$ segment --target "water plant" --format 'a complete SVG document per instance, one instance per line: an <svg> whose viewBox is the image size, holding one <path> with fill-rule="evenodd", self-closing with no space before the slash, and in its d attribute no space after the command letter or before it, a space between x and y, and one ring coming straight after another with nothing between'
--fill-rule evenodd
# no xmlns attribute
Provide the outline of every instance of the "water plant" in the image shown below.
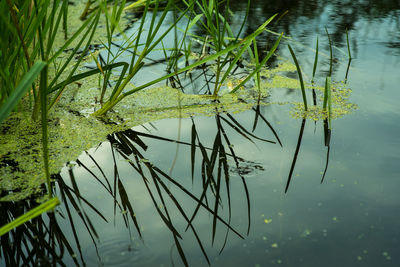
<svg viewBox="0 0 400 267"><path fill-rule="evenodd" d="M331 105L332 100L331 99L331 77L329 76L327 77L326 77L324 94L323 105L323 110L326 112L329 123L329 129L331 126L331 116L332 110Z"/></svg>
<svg viewBox="0 0 400 267"><path fill-rule="evenodd" d="M315 55L313 69L312 75L312 79L311 82L313 86L314 84L315 72L316 72L318 61L318 51L319 47L318 42L318 35L317 37L316 44ZM313 103L315 107L317 104L317 99L315 90L313 87L312 91L313 99Z"/></svg>
<svg viewBox="0 0 400 267"><path fill-rule="evenodd" d="M347 82L348 75L350 66L352 59L352 57L350 47L349 39L348 35L348 31L346 28L346 40L348 52L348 63L345 76L345 82Z"/></svg>
<svg viewBox="0 0 400 267"><path fill-rule="evenodd" d="M45 66L47 64L41 61L37 61L28 72L24 75L19 83L13 91L9 95L7 100L0 108L0 125L4 121L21 100L21 99L31 87L32 84L40 74L41 71Z"/></svg>
<svg viewBox="0 0 400 267"><path fill-rule="evenodd" d="M327 28L325 28L326 32L329 42L330 55L330 59L329 72L327 77L326 78L324 94L323 106L323 110L324 110L327 116L329 130L331 127L331 81L332 71L333 59L332 44L330 36L328 32Z"/></svg>
<svg viewBox="0 0 400 267"><path fill-rule="evenodd" d="M0 62L2 66L0 73L0 88L1 122L5 119L12 109L16 108L24 93L28 91L30 100L28 102L32 112L32 119L37 120L40 111L42 135L42 140L44 172L48 186L48 192L51 197L50 176L48 162L48 136L47 129L48 109L56 102L63 89L62 85L49 106L48 98L52 87L58 80L76 54L81 43L90 35L84 53L87 50L97 24L100 13L94 14L59 48L54 46L57 35L62 26L64 30L63 38L67 37L66 17L68 10L68 1L62 0L56 0L52 2L45 0L17 3L8 0L0 4L2 32L1 33L3 42L0 46L1 57ZM81 38L78 45L60 68L55 61L62 52L77 38ZM69 77L73 75L83 58L83 53L70 72ZM53 66L55 71L49 74L49 65ZM34 80L39 75L39 82L35 85ZM82 36L79 35L86 30Z"/></svg>
<svg viewBox="0 0 400 267"><path fill-rule="evenodd" d="M313 83L314 81L316 71L318 62L318 51L319 47L318 43L319 39L318 41L318 37L317 35L316 44L315 55L313 67L312 78L311 82Z"/></svg>
<svg viewBox="0 0 400 267"><path fill-rule="evenodd" d="M294 52L290 45L288 45L289 50L295 63L299 79L301 88L302 95L304 106L304 110L307 111L308 109L307 104L307 100L304 83L302 75L301 69L298 62Z"/></svg>
<svg viewBox="0 0 400 267"><path fill-rule="evenodd" d="M274 19L275 15L270 18L258 28L255 32L240 40L238 34L231 42L225 43L226 38L224 34L231 33L230 28L222 15L218 12L219 4L213 1L206 3L206 1L195 1L188 3L186 9L181 11L181 13L168 28L161 33L159 33L160 28L174 1L170 0L164 8L162 12L159 9L159 2L155 1L152 11L152 15L149 15L150 0L146 2L140 24L137 33L133 38L135 42L133 46L133 54L128 73L118 85L114 87L107 101L92 115L100 116L106 113L126 97L157 83L200 66L208 62L215 61L216 67L216 79L213 94L215 96L235 65L241 58L243 54L257 36L262 33L268 24ZM158 78L129 90L124 90L132 79L144 65L143 59L159 45L161 44L164 37L175 28L178 22L190 12L192 12L195 3L203 13L195 15L194 23L197 21L206 27L211 34L210 42L204 42L206 46L211 43L215 51L214 54L209 54L185 67L178 69L176 68L177 60L175 60L174 67L169 69L173 71ZM147 16L151 16L149 29L145 34L144 32L144 23ZM193 21L188 23L182 38L186 37L188 30L194 25ZM201 17L205 17L207 23L201 23ZM226 66L223 76L221 70ZM251 72L249 76L250 77L257 72ZM261 63L265 63L268 57ZM179 46L182 47L182 41ZM144 39L143 43L139 42ZM273 47L276 49L277 44ZM138 50L141 46L141 51ZM271 49L272 53L275 50Z"/></svg>
<svg viewBox="0 0 400 267"><path fill-rule="evenodd" d="M0 236L2 236L11 230L40 215L45 212L52 211L56 206L60 204L60 202L57 197L55 197L51 199L32 209L5 225L0 228Z"/></svg>

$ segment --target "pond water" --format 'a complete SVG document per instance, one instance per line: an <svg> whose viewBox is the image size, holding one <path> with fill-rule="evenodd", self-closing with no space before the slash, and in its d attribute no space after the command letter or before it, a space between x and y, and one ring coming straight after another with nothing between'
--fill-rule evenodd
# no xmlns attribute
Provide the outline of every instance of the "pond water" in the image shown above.
<svg viewBox="0 0 400 267"><path fill-rule="evenodd" d="M400 3L396 1L320 1L253 1L246 32L250 33L267 18L277 12L287 14L269 28L273 32L284 32L296 41L283 41L278 48L278 55L289 58L288 43L295 49L304 73L312 74L315 42L318 34L321 54L317 80L322 83L329 69L329 45L324 26L330 32L334 46L333 80L344 80L347 68L346 28L348 30L352 56L347 83L352 90L351 101L359 106L356 111L332 122L332 130L328 132L322 121L294 119L289 113L290 105L267 105L237 114L216 113L213 117L197 117L181 119L167 119L139 126L127 131L111 135L97 147L83 153L54 176L56 186L55 191L62 203L54 214L46 214L1 238L1 266L47 266L56 263L63 266L184 266L235 266L400 266L400 193L400 137L400 110L398 106L400 77ZM21 212L35 204L28 201L19 203L1 203L2 222L11 213ZM234 18L239 20L245 16L246 3L231 1ZM300 101L301 96L298 90L279 90L278 94L290 101ZM265 33L259 41L260 48L273 46L274 35Z"/></svg>

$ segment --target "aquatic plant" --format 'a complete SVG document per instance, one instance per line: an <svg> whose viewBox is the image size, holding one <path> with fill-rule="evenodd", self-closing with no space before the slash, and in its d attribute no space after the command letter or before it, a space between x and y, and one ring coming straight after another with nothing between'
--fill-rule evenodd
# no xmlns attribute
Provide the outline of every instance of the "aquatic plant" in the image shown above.
<svg viewBox="0 0 400 267"><path fill-rule="evenodd" d="M304 106L305 111L309 110L308 109L307 104L307 100L304 83L302 75L301 69L298 62L294 52L290 45L288 45L289 50L291 54L296 66L299 79L300 82L302 95Z"/></svg>
<svg viewBox="0 0 400 267"><path fill-rule="evenodd" d="M318 42L318 37L317 35L316 44L315 55L313 67L312 78L311 82L313 83L314 81L316 71L318 62L318 51L319 47Z"/></svg>
<svg viewBox="0 0 400 267"><path fill-rule="evenodd" d="M0 228L0 236L2 236L13 229L38 216L45 212L52 211L56 206L60 204L60 202L57 197L55 197L51 199L32 209L5 225Z"/></svg>
<svg viewBox="0 0 400 267"><path fill-rule="evenodd" d="M318 48L319 50L318 41L318 35L317 37L316 44L315 55L313 69L311 82L313 86L314 84L315 72L316 72L318 61ZM315 107L317 105L316 96L315 88L312 89L313 103Z"/></svg>
<svg viewBox="0 0 400 267"><path fill-rule="evenodd" d="M326 78L324 94L323 106L323 110L326 112L328 121L328 126L330 130L331 127L331 101L332 103L331 96L331 81L332 71L333 59L332 44L330 36L328 32L327 28L325 28L327 36L329 41L330 57L330 66L328 75ZM327 111L327 107L328 105L328 109Z"/></svg>
<svg viewBox="0 0 400 267"><path fill-rule="evenodd" d="M1 25L1 37L3 41L0 46L0 63L2 67L0 71L0 89L1 121L3 121L10 111L15 108L26 91L30 86L29 97L29 105L32 112L32 118L36 120L40 111L41 116L42 140L44 171L49 190L49 195L51 196L48 150L47 116L48 110L60 96L64 88L62 85L53 99L49 106L48 99L51 88L57 81L68 65L70 65L79 48L80 44L87 38L87 45L78 61L74 62L75 66L70 72L69 77L73 75L83 58L83 54L87 51L97 25L100 13L94 14L60 47L55 48L54 46L57 35L60 31L61 23L64 30L64 38L67 39L67 29L66 18L68 10L68 0L56 0L51 2L50 0L26 1L19 3L14 3L10 0L0 3ZM61 67L54 62L59 56L76 38L81 38L77 46ZM53 63L55 67L50 80L49 67ZM33 83L40 72L40 76L38 85ZM86 30L82 36L79 35Z"/></svg>
<svg viewBox="0 0 400 267"><path fill-rule="evenodd" d="M19 83L16 87L10 94L7 100L0 108L0 124L5 120L12 111L17 105L29 89L46 64L41 61L37 61L28 72L24 75Z"/></svg>
<svg viewBox="0 0 400 267"><path fill-rule="evenodd" d="M136 35L132 37L135 42L133 45L133 54L128 73L118 85L114 87L107 101L92 115L100 116L105 114L124 98L134 93L144 89L154 84L195 68L208 62L215 61L217 69L215 87L212 95L216 96L223 82L228 76L233 68L256 37L263 32L266 27L275 16L273 16L260 26L255 32L240 40L238 35L226 44L225 42L227 33L231 34L231 30L223 16L218 12L219 4L213 1L206 3L206 1L195 1L188 3L186 9L181 11L180 15L163 33L159 33L160 28L167 14L172 7L173 1L169 0L162 12L159 9L159 1L155 2L152 8L152 15L149 14L150 1L147 1L142 15L141 22ZM194 20L188 23L184 33L184 38L192 25L197 21L206 27L213 37L210 41L216 53L206 55L191 64L179 69L176 68L177 60L167 69L174 70L168 74L124 92L124 90L131 80L144 65L143 59L159 45L167 34L174 29L179 21L186 16L189 11L192 12L195 3L203 13L195 15ZM147 16L151 16L149 30L144 34L144 22ZM224 75L221 74L222 69L229 62ZM207 24L202 23L200 18L204 16L206 18ZM140 43L141 38L145 39L144 43ZM250 77L257 72L251 72L249 76ZM207 41L204 45L210 45ZM143 48L139 52L139 46ZM181 47L183 41L179 43ZM237 91L238 87L232 91ZM266 62L267 58L261 64ZM233 54L233 59L230 58Z"/></svg>
<svg viewBox="0 0 400 267"><path fill-rule="evenodd" d="M348 52L348 63L345 76L345 82L347 82L348 75L350 66L352 59L350 47L348 32L347 28L346 31L346 40Z"/></svg>

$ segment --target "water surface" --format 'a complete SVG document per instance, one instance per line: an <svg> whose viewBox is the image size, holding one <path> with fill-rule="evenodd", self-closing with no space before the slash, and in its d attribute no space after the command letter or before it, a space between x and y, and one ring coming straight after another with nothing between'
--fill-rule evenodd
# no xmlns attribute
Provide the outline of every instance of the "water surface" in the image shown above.
<svg viewBox="0 0 400 267"><path fill-rule="evenodd" d="M326 139L323 122L303 121L289 116L290 106L269 105L260 107L256 130L252 131L257 108L238 114L217 113L215 117L195 117L191 119L167 119L136 127L129 131L109 136L107 140L70 163L56 177L56 193L63 202L54 215L45 215L13 232L13 244L2 237L1 265L18 266L32 259L37 265L55 261L66 266L183 266L185 261L190 266L207 266L207 260L214 266L399 266L400 232L399 223L400 205L399 130L400 120L398 104L400 76L398 70L400 63L400 5L394 1L365 1L361 2L321 1L253 1L246 31L251 32L268 17L277 12L289 11L271 30L292 36L294 41L284 41L279 48L279 55L289 58L287 43L294 47L305 74L311 77L315 42L318 34L322 54L316 80L323 81L329 68L328 43L324 26L330 32L334 46L334 80L343 80L347 69L346 29L348 29L353 59L350 66L348 84L353 91L351 100L359 106L358 110L333 122L329 143ZM17 213L33 204L28 202L1 204L2 218L7 219L10 210ZM245 4L237 0L232 6L235 15L232 20L244 18ZM209 208L199 207L191 228L185 231L204 191L208 197L201 202ZM261 49L271 47L276 36L265 33L265 42L259 41ZM289 100L302 98L298 91L286 90L281 94ZM212 172L206 172L214 160L213 183L206 183ZM197 136L193 154L193 128ZM288 179L292 165L293 170L289 186Z"/></svg>

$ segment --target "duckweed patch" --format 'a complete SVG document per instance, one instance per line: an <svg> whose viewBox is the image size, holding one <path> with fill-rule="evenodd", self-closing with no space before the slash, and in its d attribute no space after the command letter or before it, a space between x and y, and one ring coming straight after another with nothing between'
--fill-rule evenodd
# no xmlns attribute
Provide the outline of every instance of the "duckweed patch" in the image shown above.
<svg viewBox="0 0 400 267"><path fill-rule="evenodd" d="M344 82L337 82L332 84L332 91L331 95L332 103L331 115L331 119L337 119L342 117L348 114L357 109L358 106L355 104L348 101L352 91L347 86ZM327 119L327 111L323 109L321 105L314 106L310 104L308 112L304 110L304 104L301 102L292 103L293 107L289 113L295 118L305 118L310 119L315 121ZM323 87L313 87L316 91L318 93L319 103L322 103L323 99Z"/></svg>
<svg viewBox="0 0 400 267"><path fill-rule="evenodd" d="M285 73L294 71L295 67L289 61L284 61L275 68L262 70L263 81L260 92L257 88L242 88L234 94L226 94L216 97L205 95L199 95L185 94L178 90L167 86L147 88L126 98L102 119L98 119L90 115L96 110L100 108L97 98L100 92L98 76L92 76L85 80L82 86L73 83L67 86L59 101L49 113L49 123L50 173L57 173L69 161L77 158L82 152L95 146L109 134L149 122L167 118L198 116L213 116L217 112L239 113L249 109L254 106L259 96L265 101L259 104L266 105L271 104L266 101L270 88L283 88L300 89L297 79L285 77ZM12 114L0 127L0 189L1 194L0 201L14 201L26 198L33 194L40 195L45 178L42 172L41 138L40 123L30 120L30 110L22 110ZM343 83L338 83L332 86L333 119L341 117L355 109L356 105L349 103L348 98L351 92ZM292 103L293 107L291 114L296 118L306 117L315 120L325 119L326 115L321 107L312 107L306 114L301 103ZM288 104L284 99L273 104ZM322 94L323 87L316 87L317 91ZM29 106L26 98L21 106ZM228 82L237 83L233 78Z"/></svg>

